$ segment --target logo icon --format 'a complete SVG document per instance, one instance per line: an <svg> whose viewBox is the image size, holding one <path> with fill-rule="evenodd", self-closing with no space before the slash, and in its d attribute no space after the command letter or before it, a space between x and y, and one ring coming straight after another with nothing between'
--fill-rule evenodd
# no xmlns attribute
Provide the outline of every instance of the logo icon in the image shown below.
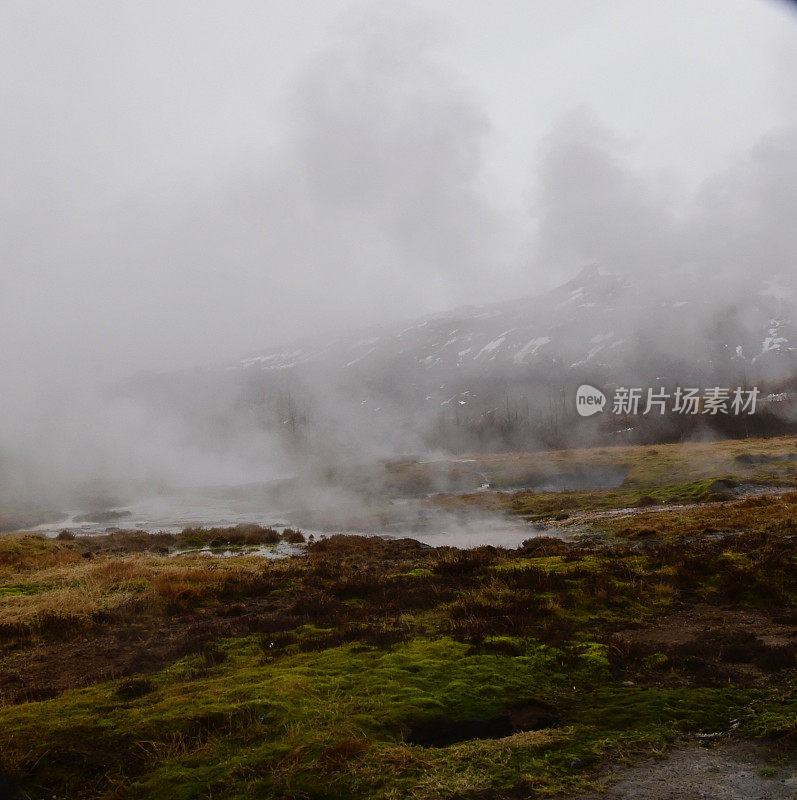
<svg viewBox="0 0 797 800"><path fill-rule="evenodd" d="M587 384L582 384L578 389L576 395L576 408L579 414L584 417L590 416L603 410L606 401L606 397L599 389Z"/></svg>

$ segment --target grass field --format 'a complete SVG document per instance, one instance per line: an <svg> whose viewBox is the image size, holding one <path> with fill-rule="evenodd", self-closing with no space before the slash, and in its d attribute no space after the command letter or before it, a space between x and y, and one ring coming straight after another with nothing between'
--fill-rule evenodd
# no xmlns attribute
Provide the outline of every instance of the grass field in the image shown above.
<svg viewBox="0 0 797 800"><path fill-rule="evenodd" d="M409 541L338 535L308 544L301 556L272 561L247 554L221 559L172 553L189 545L269 543L277 535L268 529L190 530L181 535L122 533L100 538L50 539L25 533L0 536L0 756L3 772L22 798L434 798L439 800L568 796L593 786L605 766L666 749L671 743L721 738L767 739L787 762L794 757L797 496L794 465L795 439L768 440L544 454L545 470L621 465L627 476L618 488L536 493L528 490L439 495L428 502L459 508L481 505L556 527L565 537L531 535L522 548L434 549ZM500 457L478 464L511 487L528 480L533 456Z"/></svg>

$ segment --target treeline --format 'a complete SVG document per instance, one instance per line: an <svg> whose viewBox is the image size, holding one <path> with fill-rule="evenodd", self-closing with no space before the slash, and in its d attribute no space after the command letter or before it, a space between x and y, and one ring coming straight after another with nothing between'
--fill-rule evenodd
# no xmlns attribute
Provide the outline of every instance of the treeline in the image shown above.
<svg viewBox="0 0 797 800"><path fill-rule="evenodd" d="M484 381L477 385L471 382L429 395L429 387L376 385L326 396L292 378L276 382L254 381L242 388L236 413L246 413L258 426L277 434L288 449L300 453L313 453L321 444L330 447L329 437L389 438L392 432L397 449L401 450L402 438L422 441L427 448L454 452L491 452L682 441L704 435L733 438L797 433L796 380L763 388L754 414L613 414L611 407L611 388L604 387L609 400L603 412L588 418L580 417L575 410L576 382L564 386L548 381Z"/></svg>

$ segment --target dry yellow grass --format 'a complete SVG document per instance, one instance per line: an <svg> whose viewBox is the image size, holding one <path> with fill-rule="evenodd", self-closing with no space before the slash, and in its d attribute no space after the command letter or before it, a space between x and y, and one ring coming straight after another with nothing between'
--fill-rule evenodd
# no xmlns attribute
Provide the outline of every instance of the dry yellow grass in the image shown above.
<svg viewBox="0 0 797 800"><path fill-rule="evenodd" d="M646 446L642 445L487 455L476 454L471 456L478 468L496 476L500 484L510 485L536 470L601 467L612 465L626 466L629 470L626 481L633 485L640 483L651 485L663 483L676 483L727 474L746 475L761 468L737 462L737 457L753 454L773 457L797 453L797 435L766 438L735 439L716 441L693 441Z"/></svg>
<svg viewBox="0 0 797 800"><path fill-rule="evenodd" d="M73 550L57 542L47 539L43 536L30 534L2 534L0 538L0 581L7 577L18 575L33 570L40 570L61 565L73 565L81 560L80 555Z"/></svg>
<svg viewBox="0 0 797 800"><path fill-rule="evenodd" d="M13 537L23 549L23 557L9 556L4 562L7 566L6 581L0 573L0 624L30 623L47 615L73 619L89 618L98 612L109 612L134 604L140 613L160 613L169 604L178 603L199 605L216 597L228 581L254 579L270 566L261 559L241 557L232 561L196 556L181 557L178 563L172 558L143 554L124 557L106 556L84 559L59 543L40 536ZM14 551L6 540L5 551L7 556ZM8 582L12 575L15 583Z"/></svg>

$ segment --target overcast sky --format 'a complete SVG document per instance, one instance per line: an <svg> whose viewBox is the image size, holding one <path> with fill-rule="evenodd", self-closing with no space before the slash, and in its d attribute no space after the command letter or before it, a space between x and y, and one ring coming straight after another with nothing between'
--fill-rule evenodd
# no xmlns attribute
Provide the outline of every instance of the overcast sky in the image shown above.
<svg viewBox="0 0 797 800"><path fill-rule="evenodd" d="M0 5L0 147L3 153L0 192L0 379L22 385L60 371L116 377L138 369L165 369L212 362L335 327L348 327L530 292L568 277L594 255L609 272L615 250L589 240L571 248L566 198L580 194L581 172L567 144L575 135L610 154L617 171L600 173L646 197L645 205L678 217L723 175L754 174L746 167L766 142L775 174L789 127L797 122L797 12L792 4L770 0L557 0L353 3L330 0L279 2L41 2L7 0ZM619 201L607 212L635 216L632 206ZM601 218L601 229L619 221Z"/></svg>

